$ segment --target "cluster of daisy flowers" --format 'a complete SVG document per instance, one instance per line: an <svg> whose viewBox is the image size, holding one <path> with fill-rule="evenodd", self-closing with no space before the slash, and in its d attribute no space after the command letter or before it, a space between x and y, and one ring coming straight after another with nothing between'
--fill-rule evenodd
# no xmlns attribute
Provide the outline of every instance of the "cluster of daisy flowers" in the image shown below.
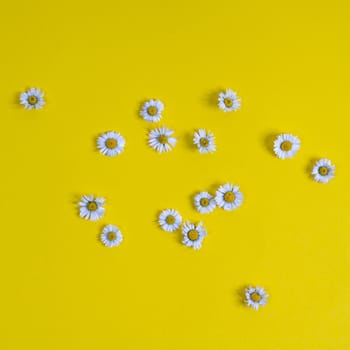
<svg viewBox="0 0 350 350"><path fill-rule="evenodd" d="M173 209L164 209L160 214L158 218L158 222L160 226L164 231L172 233L179 230L181 227L182 237L182 243L186 246L197 250L202 247L202 243L207 234L202 222L195 224L189 221L186 221L183 223L182 217L178 211Z"/></svg>
<svg viewBox="0 0 350 350"><path fill-rule="evenodd" d="M283 160L292 158L296 155L299 150L301 146L300 139L296 136L289 134L285 133L277 136L274 142L273 147L274 152L277 157ZM315 181L321 183L327 183L335 177L335 167L329 159L323 158L316 161L313 166L311 173L312 176Z"/></svg>
<svg viewBox="0 0 350 350"><path fill-rule="evenodd" d="M171 129L165 126L160 126L149 131L148 138L148 143L150 147L159 153L163 153L171 151L176 146L177 140L174 136L174 130ZM140 116L147 122L157 123L161 121L163 112L165 108L164 104L162 101L155 99L151 99L143 103L140 112ZM194 132L193 143L198 149L199 153L212 153L216 151L215 137L212 132L204 129L199 129ZM219 93L218 100L218 107L225 112L237 111L241 105L241 101L236 92L232 90L228 89L227 90Z"/></svg>
<svg viewBox="0 0 350 350"><path fill-rule="evenodd" d="M78 203L79 209L79 214L81 218L92 221L96 221L101 219L105 214L105 210L104 206L105 202L105 199L101 197L96 197L92 195L83 195ZM110 248L118 246L123 241L123 236L121 232L118 227L110 224L104 226L100 235L100 240L103 245Z"/></svg>
<svg viewBox="0 0 350 350"><path fill-rule="evenodd" d="M235 210L243 204L243 195L240 191L238 186L227 183L219 187L214 195L205 191L198 193L194 198L194 205L197 211L202 214L211 213L218 207L228 211ZM161 212L158 219L158 223L163 230L169 232L174 232L180 229L183 237L182 242L185 246L195 249L200 249L207 232L202 222L195 224L190 221L183 222L180 213L173 209L166 209ZM174 131L166 126L159 126L149 131L148 138L148 143L150 147L159 153L169 152L176 146L177 140L174 136ZM126 145L126 139L117 131L108 131L97 137L97 148L104 156L113 157L123 153ZM105 214L105 199L91 195L84 195L78 204L80 217L92 221L100 220ZM290 134L280 134L274 141L273 148L275 155L282 160L293 158L300 151L301 143L299 138ZM193 144L201 154L212 153L216 151L215 135L210 131L202 128L195 131L193 137ZM327 183L335 177L335 167L329 159L321 158L314 163L311 174L315 182ZM42 109L46 103L43 92L38 88L31 88L20 94L19 102L25 109L32 110ZM165 108L162 100L150 99L143 104L140 111L140 115L146 122L159 123L162 118L162 114ZM239 110L241 106L241 100L235 91L227 89L219 93L217 102L218 108L225 112L233 112ZM251 286L245 289L245 302L247 306L257 310L267 303L268 295L264 288ZM119 246L123 239L123 235L117 226L109 224L103 227L100 237L101 243L107 247Z"/></svg>
<svg viewBox="0 0 350 350"><path fill-rule="evenodd" d="M243 201L243 194L240 190L239 186L228 183L220 186L217 190L215 196L205 191L201 192L194 196L194 205L197 211L202 214L207 214L212 212L218 207L223 209L227 211L231 211L237 209L242 205Z"/></svg>

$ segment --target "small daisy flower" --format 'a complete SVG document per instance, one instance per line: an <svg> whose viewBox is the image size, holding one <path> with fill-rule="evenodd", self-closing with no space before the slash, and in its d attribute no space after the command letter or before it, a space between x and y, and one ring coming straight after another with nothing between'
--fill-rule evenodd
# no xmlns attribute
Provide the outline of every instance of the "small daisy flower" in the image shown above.
<svg viewBox="0 0 350 350"><path fill-rule="evenodd" d="M183 224L182 229L183 238L182 243L188 247L192 247L194 249L200 249L204 238L207 234L207 232L203 226L201 222L197 225L194 224L188 221Z"/></svg>
<svg viewBox="0 0 350 350"><path fill-rule="evenodd" d="M103 155L110 156L114 156L118 155L124 151L126 141L125 140L123 136L117 132L111 131L104 133L98 137L97 142L97 147Z"/></svg>
<svg viewBox="0 0 350 350"><path fill-rule="evenodd" d="M215 199L218 206L219 207L229 211L232 210L236 209L242 205L243 200L243 196L242 192L239 191L239 186L237 186L233 185L229 183L224 185L220 186L216 192L216 196Z"/></svg>
<svg viewBox="0 0 350 350"><path fill-rule="evenodd" d="M121 231L115 226L109 224L104 227L102 232L100 236L100 239L103 245L110 248L117 246L122 242L123 238Z"/></svg>
<svg viewBox="0 0 350 350"><path fill-rule="evenodd" d="M195 196L194 199L194 203L197 210L199 212L203 214L210 213L216 208L216 203L214 198L210 193L206 192L201 192Z"/></svg>
<svg viewBox="0 0 350 350"><path fill-rule="evenodd" d="M269 296L266 292L264 288L258 287L251 287L251 286L245 289L245 302L247 306L247 307L251 307L255 310L258 310L258 308L267 304L267 300Z"/></svg>
<svg viewBox="0 0 350 350"><path fill-rule="evenodd" d="M216 151L215 139L214 135L210 131L208 132L204 129L200 129L194 133L193 143L197 146L200 153L212 153Z"/></svg>
<svg viewBox="0 0 350 350"><path fill-rule="evenodd" d="M282 159L293 158L300 148L300 142L299 138L290 134L282 134L278 136L274 142L274 152L278 158Z"/></svg>
<svg viewBox="0 0 350 350"><path fill-rule="evenodd" d="M45 103L44 98L44 94L40 89L36 88L31 88L25 92L20 93L20 104L22 104L23 105L25 109L30 109L28 110L35 109L41 109L44 105Z"/></svg>
<svg viewBox="0 0 350 350"><path fill-rule="evenodd" d="M178 211L177 211L173 209L166 209L161 212L158 219L158 222L160 226L164 231L171 232L178 230L181 225L182 221L182 218Z"/></svg>
<svg viewBox="0 0 350 350"><path fill-rule="evenodd" d="M331 161L325 158L318 160L314 166L312 172L313 177L316 182L325 183L327 183L335 177L335 167L336 166L332 165Z"/></svg>
<svg viewBox="0 0 350 350"><path fill-rule="evenodd" d="M142 107L140 113L143 119L150 122L158 122L162 119L162 114L161 114L164 109L164 104L159 100L155 100L151 99L151 100L145 102Z"/></svg>
<svg viewBox="0 0 350 350"><path fill-rule="evenodd" d="M105 202L104 198L96 198L92 195L86 195L84 196L83 196L78 204L80 208L80 217L84 218L88 220L95 221L100 219L104 216L105 210L102 206L103 206Z"/></svg>
<svg viewBox="0 0 350 350"><path fill-rule="evenodd" d="M149 136L149 145L159 153L166 152L170 151L175 145L177 141L177 139L171 136L174 132L174 131L166 127L159 127L161 128L156 128L150 131Z"/></svg>
<svg viewBox="0 0 350 350"><path fill-rule="evenodd" d="M236 92L229 89L225 89L227 90L225 92L221 92L219 93L218 102L218 107L225 112L237 111L240 108L241 104L241 100L238 96Z"/></svg>

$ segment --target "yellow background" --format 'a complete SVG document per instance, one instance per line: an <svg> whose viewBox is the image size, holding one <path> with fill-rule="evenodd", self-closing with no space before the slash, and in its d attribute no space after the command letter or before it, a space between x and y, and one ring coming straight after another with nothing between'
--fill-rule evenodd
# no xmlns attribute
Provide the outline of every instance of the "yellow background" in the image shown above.
<svg viewBox="0 0 350 350"><path fill-rule="evenodd" d="M0 210L2 219L1 260L2 270L0 348L4 350L21 349L292 349L350 349L350 295L349 136L349 6L348 1L198 1L166 1L122 2L109 0L93 1L20 1L3 2L0 15L1 41L1 193ZM166 106L161 124L175 129L179 142L172 153L159 155L147 146L147 131L155 125L144 122L138 115L140 104L151 97L162 99ZM178 209L185 219L202 220L209 232L202 250L196 252L181 245L179 233L169 234L157 228L156 219L159 211L170 206ZM205 217L192 210L191 198L197 191L214 189L225 181L240 185L246 199L242 208L232 213L219 210ZM76 203L81 195L90 193L107 198L106 215L100 222L87 222L78 217ZM127 140L126 150L120 157L105 158L95 150L95 138L110 128L121 132ZM271 152L271 138L281 132L289 132L301 137L302 148L293 160L280 161ZM268 305L257 313L241 304L242 289L249 284L265 286L271 296ZM337 166L337 177L329 185L316 184L309 176L310 163L321 157L330 158ZM199 155L191 145L192 132L201 126L212 130L217 138L218 152L212 155ZM20 92L32 86L45 90L47 104L42 111L27 111L17 104ZM223 113L216 106L216 93L227 87L237 90L242 99L242 109L235 113ZM119 248L104 248L97 239L101 229L107 222L120 226L125 240Z"/></svg>

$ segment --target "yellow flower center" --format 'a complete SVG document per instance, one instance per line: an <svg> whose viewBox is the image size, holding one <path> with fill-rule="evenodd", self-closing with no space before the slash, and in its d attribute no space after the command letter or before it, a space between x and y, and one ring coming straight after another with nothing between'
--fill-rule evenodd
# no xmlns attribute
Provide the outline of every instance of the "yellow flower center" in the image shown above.
<svg viewBox="0 0 350 350"><path fill-rule="evenodd" d="M96 211L98 206L97 207L97 203L94 201L92 201L87 204L87 209L90 211Z"/></svg>
<svg viewBox="0 0 350 350"><path fill-rule="evenodd" d="M225 106L228 107L232 107L233 103L233 100L230 98L225 98L224 101Z"/></svg>
<svg viewBox="0 0 350 350"><path fill-rule="evenodd" d="M108 240L111 241L115 240L116 238L116 233L111 231L112 232L108 232L107 237Z"/></svg>
<svg viewBox="0 0 350 350"><path fill-rule="evenodd" d="M165 135L160 135L158 138L159 143L161 143L163 145L167 144L168 141L168 137Z"/></svg>
<svg viewBox="0 0 350 350"><path fill-rule="evenodd" d="M192 229L194 230L190 230L187 235L190 240L192 241L196 241L199 237L199 233L196 230Z"/></svg>
<svg viewBox="0 0 350 350"><path fill-rule="evenodd" d="M38 102L38 98L35 96L33 95L28 97L28 102L30 105L34 105Z"/></svg>
<svg viewBox="0 0 350 350"><path fill-rule="evenodd" d="M171 225L175 223L175 217L173 215L169 215L168 217L167 215L166 222L167 224Z"/></svg>
<svg viewBox="0 0 350 350"><path fill-rule="evenodd" d="M286 152L291 150L292 148L292 143L289 141L286 141L282 142L282 143L280 147L282 151L286 151Z"/></svg>
<svg viewBox="0 0 350 350"><path fill-rule="evenodd" d="M225 193L224 196L224 200L229 203L232 203L235 199L235 194L231 191L229 191Z"/></svg>
<svg viewBox="0 0 350 350"><path fill-rule="evenodd" d="M106 147L109 149L113 149L117 147L117 140L116 140L112 138L108 138L105 142Z"/></svg>
<svg viewBox="0 0 350 350"><path fill-rule="evenodd" d="M250 294L250 297L252 301L257 302L261 301L262 298L260 294L256 292L254 292Z"/></svg>
<svg viewBox="0 0 350 350"><path fill-rule="evenodd" d="M154 106L152 106L147 109L147 113L151 116L155 116L156 115L158 111L156 107Z"/></svg>
<svg viewBox="0 0 350 350"><path fill-rule="evenodd" d="M200 141L200 145L203 147L207 147L209 144L209 140L206 138L201 138Z"/></svg>
<svg viewBox="0 0 350 350"><path fill-rule="evenodd" d="M207 198L201 198L200 201L200 205L203 207L207 207L209 204L209 199Z"/></svg>
<svg viewBox="0 0 350 350"><path fill-rule="evenodd" d="M321 166L318 170L320 175L324 176L328 175L329 171L329 169L325 166Z"/></svg>

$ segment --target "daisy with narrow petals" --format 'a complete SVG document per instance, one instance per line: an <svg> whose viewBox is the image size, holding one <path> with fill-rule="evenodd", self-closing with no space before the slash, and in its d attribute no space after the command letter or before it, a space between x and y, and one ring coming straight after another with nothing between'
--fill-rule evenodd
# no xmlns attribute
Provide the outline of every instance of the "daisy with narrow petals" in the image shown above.
<svg viewBox="0 0 350 350"><path fill-rule="evenodd" d="M149 136L149 145L158 152L160 153L164 152L168 152L176 145L177 139L171 136L174 132L174 131L166 127L160 127L154 129L150 131Z"/></svg>
<svg viewBox="0 0 350 350"><path fill-rule="evenodd" d="M331 162L331 161L325 158L318 160L315 164L312 170L312 174L316 182L325 183L327 183L335 177L335 167Z"/></svg>
<svg viewBox="0 0 350 350"><path fill-rule="evenodd" d="M200 129L197 131L195 131L194 135L193 142L197 147L200 153L212 153L216 151L215 138L212 132L208 131L208 132L204 129Z"/></svg>
<svg viewBox="0 0 350 350"><path fill-rule="evenodd" d="M104 227L100 236L100 239L103 245L110 248L117 246L122 242L123 238L121 231L116 226L109 224Z"/></svg>
<svg viewBox="0 0 350 350"><path fill-rule="evenodd" d="M220 186L216 192L216 196L215 199L218 206L219 207L229 211L236 209L242 205L243 201L243 195L240 191L238 186L229 183L221 186Z"/></svg>
<svg viewBox="0 0 350 350"><path fill-rule="evenodd" d="M200 249L205 236L207 235L207 232L201 222L197 225L194 224L188 221L183 224L182 228L182 232L183 238L182 243L188 247L190 247L194 249Z"/></svg>
<svg viewBox="0 0 350 350"><path fill-rule="evenodd" d="M269 296L266 292L264 288L258 287L251 287L251 286L245 289L245 302L247 306L247 307L251 307L255 310L256 310L260 309L258 308L267 304L267 300Z"/></svg>
<svg viewBox="0 0 350 350"><path fill-rule="evenodd" d="M87 220L95 221L100 219L104 216L105 210L103 207L105 200L104 198L96 198L92 195L84 195L78 204L80 209L80 217L84 218Z"/></svg>
<svg viewBox="0 0 350 350"><path fill-rule="evenodd" d="M26 91L27 92L22 92L20 95L20 105L21 103L24 107L24 108L29 110L34 109L41 109L44 105L45 103L44 98L44 94L40 89L36 88L31 88Z"/></svg>
<svg viewBox="0 0 350 350"><path fill-rule="evenodd" d="M145 102L142 107L140 113L143 119L150 122L158 122L162 119L162 114L161 114L164 109L164 105L160 100L156 100L152 99L150 100Z"/></svg>
<svg viewBox="0 0 350 350"><path fill-rule="evenodd" d="M278 136L274 142L274 152L278 158L282 159L293 158L300 148L300 142L299 138L290 134L282 134Z"/></svg>
<svg viewBox="0 0 350 350"><path fill-rule="evenodd" d="M218 107L225 112L237 111L240 108L241 104L241 100L238 96L236 92L229 89L225 89L227 90L219 93L218 102Z"/></svg>
<svg viewBox="0 0 350 350"><path fill-rule="evenodd" d="M173 209L166 209L161 212L158 219L158 222L160 226L164 231L171 232L178 230L181 225L182 221L182 218L178 211L177 211Z"/></svg>
<svg viewBox="0 0 350 350"><path fill-rule="evenodd" d="M201 192L195 196L194 199L194 204L198 212L203 214L210 213L216 208L216 203L215 199L210 193L206 192Z"/></svg>
<svg viewBox="0 0 350 350"><path fill-rule="evenodd" d="M124 138L120 133L112 131L111 131L104 133L98 137L97 142L97 147L103 155L110 156L114 156L118 155L124 151L125 146L126 142Z"/></svg>

